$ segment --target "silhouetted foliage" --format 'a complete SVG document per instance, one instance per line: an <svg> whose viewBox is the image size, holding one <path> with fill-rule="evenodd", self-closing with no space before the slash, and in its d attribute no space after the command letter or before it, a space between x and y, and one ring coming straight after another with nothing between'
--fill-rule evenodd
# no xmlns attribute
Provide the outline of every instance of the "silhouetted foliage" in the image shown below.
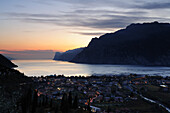
<svg viewBox="0 0 170 113"><path fill-rule="evenodd" d="M55 107L55 113L58 113L59 111L59 109L58 102Z"/></svg>
<svg viewBox="0 0 170 113"><path fill-rule="evenodd" d="M50 106L51 108L53 104L53 100L51 98L50 102Z"/></svg>
<svg viewBox="0 0 170 113"><path fill-rule="evenodd" d="M87 106L87 110L90 112L88 113L92 113L90 105L90 98Z"/></svg>
<svg viewBox="0 0 170 113"><path fill-rule="evenodd" d="M27 104L26 104L29 110L30 105L32 102L32 91L31 86L28 90L26 98Z"/></svg>
<svg viewBox="0 0 170 113"><path fill-rule="evenodd" d="M68 113L68 104L67 95L68 94L64 93L62 98L60 108L62 112L63 113Z"/></svg>
<svg viewBox="0 0 170 113"><path fill-rule="evenodd" d="M78 96L76 95L74 99L73 106L74 109L77 109L78 107Z"/></svg>
<svg viewBox="0 0 170 113"><path fill-rule="evenodd" d="M27 106L26 102L25 97L22 97L21 101L21 105L22 113L26 113L27 111Z"/></svg>
<svg viewBox="0 0 170 113"><path fill-rule="evenodd" d="M32 113L35 113L38 103L38 97L36 89L34 92L32 105Z"/></svg>
<svg viewBox="0 0 170 113"><path fill-rule="evenodd" d="M109 113L111 112L111 110L110 106L108 106L107 111Z"/></svg>
<svg viewBox="0 0 170 113"><path fill-rule="evenodd" d="M46 94L45 99L45 105L48 105L48 98Z"/></svg>
<svg viewBox="0 0 170 113"><path fill-rule="evenodd" d="M69 92L68 100L69 106L69 108L72 108L72 94L73 93Z"/></svg>
<svg viewBox="0 0 170 113"><path fill-rule="evenodd" d="M134 97L134 93L132 92L131 91L130 97Z"/></svg>
<svg viewBox="0 0 170 113"><path fill-rule="evenodd" d="M23 113L27 112L29 110L32 100L32 91L31 87L30 87L27 92L25 96L24 94L21 99L21 108Z"/></svg>
<svg viewBox="0 0 170 113"><path fill-rule="evenodd" d="M43 95L42 106L45 106L45 97Z"/></svg>

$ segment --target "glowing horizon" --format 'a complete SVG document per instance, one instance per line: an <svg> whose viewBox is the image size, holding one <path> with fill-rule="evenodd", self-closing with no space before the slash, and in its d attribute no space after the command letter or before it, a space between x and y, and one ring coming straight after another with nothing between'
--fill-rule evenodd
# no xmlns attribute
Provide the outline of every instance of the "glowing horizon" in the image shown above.
<svg viewBox="0 0 170 113"><path fill-rule="evenodd" d="M141 1L140 2L133 0L122 1L114 0L105 0L107 1L99 0L87 0L83 1L79 0L50 0L46 1L38 0L2 0L0 4L0 50L22 51L25 50L48 50L59 51L63 52L72 49L82 47L86 47L92 38L98 37L103 34L113 32L119 29L123 28L132 23L137 23L157 21L162 22L169 22L170 18L169 14L170 12L170 2L167 0L163 1L159 0L152 0L148 2L147 0Z"/></svg>

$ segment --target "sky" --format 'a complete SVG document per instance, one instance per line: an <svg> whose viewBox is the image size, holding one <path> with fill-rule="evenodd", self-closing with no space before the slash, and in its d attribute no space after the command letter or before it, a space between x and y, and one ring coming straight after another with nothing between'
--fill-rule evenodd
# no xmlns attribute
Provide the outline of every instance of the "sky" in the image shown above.
<svg viewBox="0 0 170 113"><path fill-rule="evenodd" d="M12 54L16 52L24 52L24 54L31 51L34 53L36 51L45 52L54 51L52 52L58 51L62 52L71 49L87 46L91 39L95 37L98 37L103 34L113 32L120 29L124 28L132 23L138 23L158 21L161 22L169 22L170 18L170 0L1 0L0 3L0 53Z"/></svg>

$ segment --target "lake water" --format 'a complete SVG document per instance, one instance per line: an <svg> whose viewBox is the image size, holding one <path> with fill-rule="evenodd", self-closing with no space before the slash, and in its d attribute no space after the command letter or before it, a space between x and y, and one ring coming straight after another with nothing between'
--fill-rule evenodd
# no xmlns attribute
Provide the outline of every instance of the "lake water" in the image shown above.
<svg viewBox="0 0 170 113"><path fill-rule="evenodd" d="M120 75L122 74L127 75L131 73L133 73L145 75L145 74L152 75L170 76L170 67L147 67L143 66L125 65L97 65L83 64L79 64L61 61L47 60L14 60L11 62L13 62L19 66L17 69L22 72L26 74L28 76L38 76L45 75L43 76L57 74L55 75L63 74L67 76L77 76L81 75L85 76L89 76L93 74L96 75L105 75L103 74L110 75Z"/></svg>

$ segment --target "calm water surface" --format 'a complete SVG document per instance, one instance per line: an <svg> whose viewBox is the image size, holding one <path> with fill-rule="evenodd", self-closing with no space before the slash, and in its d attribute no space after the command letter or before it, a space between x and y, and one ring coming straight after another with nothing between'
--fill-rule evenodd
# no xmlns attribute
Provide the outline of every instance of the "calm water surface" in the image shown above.
<svg viewBox="0 0 170 113"><path fill-rule="evenodd" d="M44 75L63 74L67 76L76 76L80 75L89 76L93 74L96 75L104 75L102 74L111 75L119 75L123 74L127 75L131 73L142 74L157 75L166 76L170 76L170 67L148 67L142 66L124 65L97 65L83 64L79 64L61 61L47 60L14 60L11 62L13 62L19 66L17 69L24 73L28 76L39 76Z"/></svg>

